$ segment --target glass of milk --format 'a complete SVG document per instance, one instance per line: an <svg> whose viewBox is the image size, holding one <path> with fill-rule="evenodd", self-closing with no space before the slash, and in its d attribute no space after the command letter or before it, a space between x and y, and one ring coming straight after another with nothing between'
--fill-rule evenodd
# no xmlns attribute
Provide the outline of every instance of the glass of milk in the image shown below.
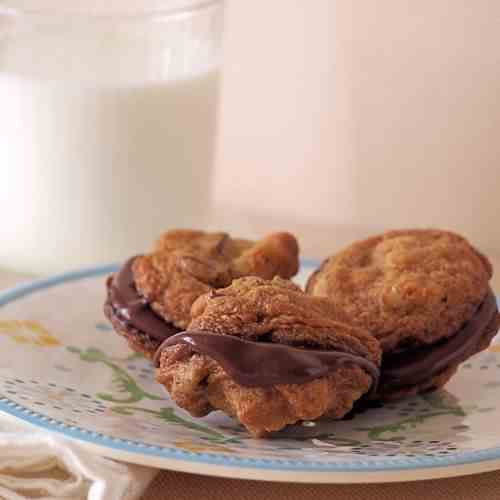
<svg viewBox="0 0 500 500"><path fill-rule="evenodd" d="M46 273L119 260L148 248L161 231L174 227L203 227L210 202L222 25L222 1L212 0L0 0L0 268Z"/></svg>

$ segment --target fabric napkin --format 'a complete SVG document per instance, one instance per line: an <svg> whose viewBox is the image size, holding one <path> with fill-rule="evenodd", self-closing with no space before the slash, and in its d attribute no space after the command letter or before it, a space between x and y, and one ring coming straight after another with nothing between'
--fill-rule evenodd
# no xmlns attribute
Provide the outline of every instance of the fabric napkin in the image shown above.
<svg viewBox="0 0 500 500"><path fill-rule="evenodd" d="M27 499L50 500L132 500L139 499L158 471L154 469L120 463L101 457L78 444L56 435L26 427L8 416L0 415L0 500L23 500ZM26 277L1 271L0 276L0 290L24 281Z"/></svg>
<svg viewBox="0 0 500 500"><path fill-rule="evenodd" d="M156 472L154 469L120 463L99 456L79 445L52 434L25 428L1 416L0 421L0 499L13 500L37 499L42 500L137 500L152 480Z"/></svg>

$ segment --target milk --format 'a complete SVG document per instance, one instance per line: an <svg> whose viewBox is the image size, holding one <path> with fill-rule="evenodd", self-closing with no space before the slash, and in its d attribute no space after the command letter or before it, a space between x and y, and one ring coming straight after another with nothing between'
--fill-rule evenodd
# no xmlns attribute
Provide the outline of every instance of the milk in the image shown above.
<svg viewBox="0 0 500 500"><path fill-rule="evenodd" d="M109 48L101 54L98 40L93 47L83 36L66 49L54 38L30 39L10 45L2 52L0 47L0 266L31 272L48 273L86 265L119 260L148 248L161 231L170 227L202 225L209 201L218 80L217 66L201 56L186 65L186 46L181 47L184 57L170 57L179 64L162 65L161 70L150 71L148 47L138 47L121 38L107 43Z"/></svg>

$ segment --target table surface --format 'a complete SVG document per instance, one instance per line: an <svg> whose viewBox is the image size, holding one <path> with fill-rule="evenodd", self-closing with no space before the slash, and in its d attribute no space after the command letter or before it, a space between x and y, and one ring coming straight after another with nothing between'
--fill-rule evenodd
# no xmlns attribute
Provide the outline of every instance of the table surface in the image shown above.
<svg viewBox="0 0 500 500"><path fill-rule="evenodd" d="M498 500L500 496L500 471L455 478L404 483L353 485L318 485L273 483L254 481L224 479L167 471L161 471L143 496L142 500L195 500L203 496L204 500L218 500L222 498L242 500L252 500L256 498L298 500L324 500L334 498L338 500L419 500L431 498L439 500L443 499L462 500ZM30 277L0 270L0 289L10 287L29 279ZM500 272L492 281L493 289L500 294ZM490 256L494 265L500 266L500 259Z"/></svg>

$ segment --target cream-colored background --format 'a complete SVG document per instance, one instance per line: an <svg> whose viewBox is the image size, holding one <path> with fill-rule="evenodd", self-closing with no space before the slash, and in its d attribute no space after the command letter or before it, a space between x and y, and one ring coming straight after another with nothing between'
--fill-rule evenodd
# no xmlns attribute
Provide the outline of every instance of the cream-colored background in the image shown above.
<svg viewBox="0 0 500 500"><path fill-rule="evenodd" d="M283 226L299 232L306 252L314 256L381 229L417 225L446 227L462 232L488 253L500 253L500 232L495 230L500 203L500 3L496 0L287 0L228 0L225 74L223 83L218 164L215 194L219 212L215 223L243 233L257 233L257 229Z"/></svg>

